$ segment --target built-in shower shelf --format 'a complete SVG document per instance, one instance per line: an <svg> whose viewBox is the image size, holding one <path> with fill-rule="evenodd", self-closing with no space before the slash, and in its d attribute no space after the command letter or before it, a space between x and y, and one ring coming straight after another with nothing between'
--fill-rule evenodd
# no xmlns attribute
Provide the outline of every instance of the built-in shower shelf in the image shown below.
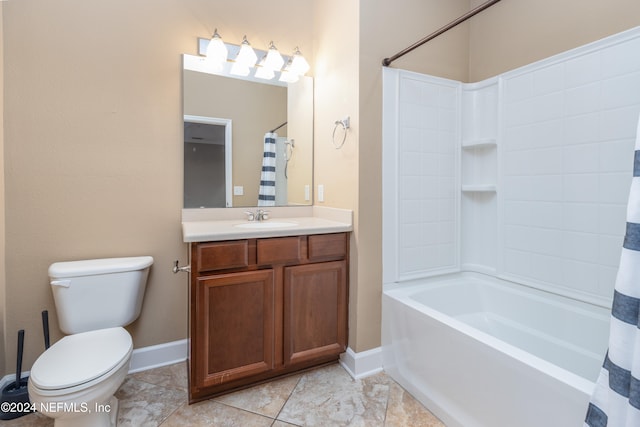
<svg viewBox="0 0 640 427"><path fill-rule="evenodd" d="M474 148L487 147L496 146L498 141L494 138L480 138L482 139L467 140L462 142L462 148L465 149Z"/></svg>
<svg viewBox="0 0 640 427"><path fill-rule="evenodd" d="M462 185L461 188L462 192L496 192L496 185L490 184L483 184L481 185Z"/></svg>

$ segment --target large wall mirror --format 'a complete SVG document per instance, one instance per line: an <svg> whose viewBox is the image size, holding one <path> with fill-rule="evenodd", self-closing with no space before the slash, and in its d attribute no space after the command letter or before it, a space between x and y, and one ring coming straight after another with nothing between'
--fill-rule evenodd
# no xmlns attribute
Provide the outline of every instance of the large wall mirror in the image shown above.
<svg viewBox="0 0 640 427"><path fill-rule="evenodd" d="M205 61L200 57L183 54L184 170L184 208L254 207L258 205L266 136L276 140L276 167L275 206L310 205L312 200L313 154L313 81L311 77L303 77L294 83L285 83L231 75L227 70L209 72ZM277 135L268 135L272 131Z"/></svg>

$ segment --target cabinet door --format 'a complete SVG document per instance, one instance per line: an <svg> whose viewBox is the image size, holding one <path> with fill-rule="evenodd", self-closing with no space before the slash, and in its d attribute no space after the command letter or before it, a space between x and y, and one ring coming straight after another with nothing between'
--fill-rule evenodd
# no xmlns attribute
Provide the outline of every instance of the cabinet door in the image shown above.
<svg viewBox="0 0 640 427"><path fill-rule="evenodd" d="M260 270L201 277L196 279L195 288L195 315L192 322L192 384L199 388L206 388L260 374L273 369L274 349L274 277L273 270Z"/></svg>
<svg viewBox="0 0 640 427"><path fill-rule="evenodd" d="M347 275L346 260L322 263L310 264L285 268L284 297L284 350L285 364L289 365L336 357L346 349L347 329Z"/></svg>

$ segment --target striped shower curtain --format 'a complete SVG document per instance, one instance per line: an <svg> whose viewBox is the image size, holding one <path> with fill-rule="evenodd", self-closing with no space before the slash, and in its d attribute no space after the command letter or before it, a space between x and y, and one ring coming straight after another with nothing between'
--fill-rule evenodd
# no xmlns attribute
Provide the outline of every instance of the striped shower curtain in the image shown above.
<svg viewBox="0 0 640 427"><path fill-rule="evenodd" d="M276 143L277 133L266 132L264 139L264 151L260 181L258 201L258 206L275 206L276 182Z"/></svg>
<svg viewBox="0 0 640 427"><path fill-rule="evenodd" d="M619 268L616 280L611 317L609 347L588 408L584 426L593 427L640 427L640 212L640 121L636 137L633 176L627 210L627 224Z"/></svg>

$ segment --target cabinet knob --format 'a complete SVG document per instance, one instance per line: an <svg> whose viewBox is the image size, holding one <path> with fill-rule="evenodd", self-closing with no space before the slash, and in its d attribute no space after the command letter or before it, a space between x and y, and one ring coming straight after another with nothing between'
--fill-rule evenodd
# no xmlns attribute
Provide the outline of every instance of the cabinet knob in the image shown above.
<svg viewBox="0 0 640 427"><path fill-rule="evenodd" d="M172 270L174 274L177 274L179 272L191 272L191 268L190 265L183 266L179 266L179 262L177 259L174 263L174 266Z"/></svg>

